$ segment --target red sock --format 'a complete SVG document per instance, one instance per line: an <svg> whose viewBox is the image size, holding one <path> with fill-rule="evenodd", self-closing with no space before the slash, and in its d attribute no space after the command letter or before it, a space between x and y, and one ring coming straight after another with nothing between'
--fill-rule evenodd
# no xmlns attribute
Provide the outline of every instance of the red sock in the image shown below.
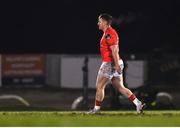
<svg viewBox="0 0 180 128"><path fill-rule="evenodd" d="M136 97L133 93L128 99L133 102L134 100L135 98L136 100Z"/></svg>
<svg viewBox="0 0 180 128"><path fill-rule="evenodd" d="M101 106L102 102L97 100L95 102L96 107L97 106Z"/></svg>

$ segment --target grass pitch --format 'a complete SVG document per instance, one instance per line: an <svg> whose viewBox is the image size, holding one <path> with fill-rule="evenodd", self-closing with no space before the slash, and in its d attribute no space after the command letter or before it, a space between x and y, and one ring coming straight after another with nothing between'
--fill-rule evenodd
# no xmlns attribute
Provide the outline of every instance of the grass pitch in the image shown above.
<svg viewBox="0 0 180 128"><path fill-rule="evenodd" d="M126 126L145 126L143 127L150 126L160 126L165 127L176 126L180 126L180 111L147 111L142 115L137 115L135 111L102 111L101 113L94 115L88 115L84 114L84 112L71 111L67 112L42 112L36 111L28 112L25 111L21 112L0 112L0 126L18 126L16 127L25 126L43 126L41 127L48 126L65 126L69 127L74 126L80 127L91 126L91 127L96 126L101 126L105 127L110 126L110 127L117 126L121 127Z"/></svg>

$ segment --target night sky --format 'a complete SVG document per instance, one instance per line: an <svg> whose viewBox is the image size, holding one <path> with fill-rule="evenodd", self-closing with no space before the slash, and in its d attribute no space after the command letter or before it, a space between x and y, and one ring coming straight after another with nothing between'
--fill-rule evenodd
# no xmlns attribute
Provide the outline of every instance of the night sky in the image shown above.
<svg viewBox="0 0 180 128"><path fill-rule="evenodd" d="M48 1L9 1L1 2L1 28L2 34L0 52L3 53L49 53L72 54L87 54L99 53L99 42L102 35L102 32L98 30L97 23L98 14L105 12L111 14L114 18L113 27L117 30L120 37L120 49L123 54L136 53L140 53L145 54L153 52L156 48L168 53L179 53L180 33L180 0L119 0L115 1L111 0L59 0L58 2Z"/></svg>

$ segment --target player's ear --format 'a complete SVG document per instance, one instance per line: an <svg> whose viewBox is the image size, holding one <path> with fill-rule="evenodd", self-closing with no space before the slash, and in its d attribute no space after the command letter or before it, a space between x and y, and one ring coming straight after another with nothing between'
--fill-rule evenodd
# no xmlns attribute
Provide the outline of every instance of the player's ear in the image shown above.
<svg viewBox="0 0 180 128"><path fill-rule="evenodd" d="M106 25L109 25L109 23L105 20Z"/></svg>

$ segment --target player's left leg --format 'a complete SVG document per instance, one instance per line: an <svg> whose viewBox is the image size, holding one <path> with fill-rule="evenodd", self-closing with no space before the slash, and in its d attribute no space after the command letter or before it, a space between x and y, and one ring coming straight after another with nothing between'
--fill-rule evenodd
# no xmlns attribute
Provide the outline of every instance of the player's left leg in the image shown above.
<svg viewBox="0 0 180 128"><path fill-rule="evenodd" d="M101 105L103 101L105 95L104 91L107 83L109 80L109 79L103 76L99 75L98 74L96 85L96 90L95 103L94 108L88 112L86 113L89 114L94 114L100 111Z"/></svg>
<svg viewBox="0 0 180 128"><path fill-rule="evenodd" d="M104 91L106 86L109 81L111 72L110 68L110 64L105 62L101 64L101 66L98 73L96 83L96 90L95 103L94 108L88 112L86 113L89 114L93 114L99 111L100 111L101 105L103 101L105 94L105 92Z"/></svg>
<svg viewBox="0 0 180 128"><path fill-rule="evenodd" d="M145 104L144 104L140 101L139 101L135 95L130 91L132 90L130 90L124 86L123 82L123 78L122 73L121 75L117 77L113 77L112 80L113 87L114 85L115 87L119 92L125 96L136 105L136 109L138 113L141 113Z"/></svg>

